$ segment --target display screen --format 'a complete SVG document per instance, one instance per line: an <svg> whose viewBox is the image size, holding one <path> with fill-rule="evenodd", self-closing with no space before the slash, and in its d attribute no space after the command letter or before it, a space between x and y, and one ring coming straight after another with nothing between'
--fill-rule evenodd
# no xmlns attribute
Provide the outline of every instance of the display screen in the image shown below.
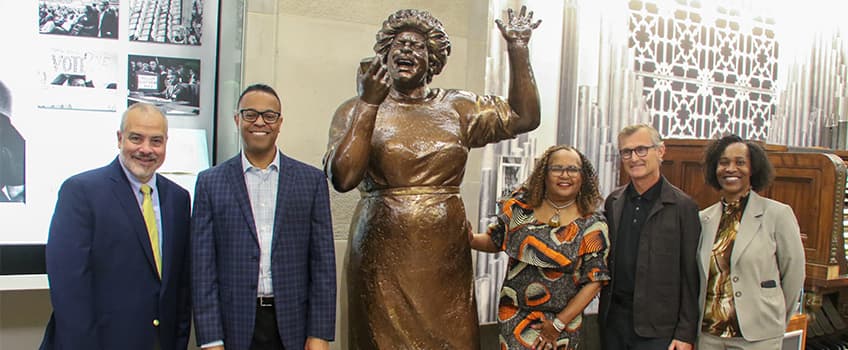
<svg viewBox="0 0 848 350"><path fill-rule="evenodd" d="M210 165L214 115L218 1L204 0L118 0L96 1L64 0L4 1L0 17L0 32L4 33L5 52L0 59L0 177L0 237L1 259L17 246L36 246L45 244L58 190L62 183L72 175L109 164L118 154L117 132L123 111L132 103L145 102L154 104L166 113L170 128L166 160L159 172L191 190L196 173ZM0 266L0 275L7 274L9 266Z"/></svg>

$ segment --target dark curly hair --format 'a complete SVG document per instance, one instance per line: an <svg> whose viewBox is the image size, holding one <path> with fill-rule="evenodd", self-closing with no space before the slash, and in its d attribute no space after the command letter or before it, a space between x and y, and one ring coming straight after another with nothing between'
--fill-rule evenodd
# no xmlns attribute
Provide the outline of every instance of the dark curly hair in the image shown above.
<svg viewBox="0 0 848 350"><path fill-rule="evenodd" d="M774 177L774 170L764 149L757 143L743 139L736 135L731 134L711 142L707 147L704 154L703 164L704 176L706 183L717 190L721 189L716 173L718 164L722 154L729 145L736 143L742 143L747 146L751 172L750 177L750 183L753 190L758 192L769 186Z"/></svg>
<svg viewBox="0 0 848 350"><path fill-rule="evenodd" d="M601 201L601 196L598 187L598 178L594 167L584 155L575 148L564 145L556 145L547 149L536 163L532 172L526 182L522 185L522 189L526 191L527 204L535 208L540 206L545 197L546 191L546 184L547 168L553 153L562 150L572 151L578 154L581 164L581 172L582 184L578 192L576 200L577 205L580 215L584 216L596 211Z"/></svg>
<svg viewBox="0 0 848 350"><path fill-rule="evenodd" d="M373 49L382 59L385 64L393 41L398 34L405 31L415 31L425 36L428 50L428 59L429 65L425 82L430 83L434 77L442 71L451 52L451 44L448 36L443 27L442 23L428 12L411 9L402 9L392 14L383 22L382 27L376 34L376 42Z"/></svg>

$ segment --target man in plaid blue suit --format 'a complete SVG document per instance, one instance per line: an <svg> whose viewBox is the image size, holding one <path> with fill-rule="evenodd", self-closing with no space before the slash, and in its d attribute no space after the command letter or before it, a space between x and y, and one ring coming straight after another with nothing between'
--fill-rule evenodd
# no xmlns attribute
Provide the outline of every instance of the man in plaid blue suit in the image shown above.
<svg viewBox="0 0 848 350"><path fill-rule="evenodd" d="M193 303L198 343L203 349L245 350L250 349L289 349L326 350L334 338L336 293L335 261L327 181L320 170L283 155L275 145L282 121L280 100L275 91L267 85L257 84L247 88L239 98L239 110L234 116L244 147L240 154L200 174L196 184L191 237Z"/></svg>

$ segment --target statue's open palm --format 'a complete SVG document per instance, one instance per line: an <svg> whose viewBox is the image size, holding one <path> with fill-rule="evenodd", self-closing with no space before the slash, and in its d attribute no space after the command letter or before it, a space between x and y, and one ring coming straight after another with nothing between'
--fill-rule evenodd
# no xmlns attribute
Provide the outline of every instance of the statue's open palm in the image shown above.
<svg viewBox="0 0 848 350"><path fill-rule="evenodd" d="M507 9L508 17L508 21L505 23L499 19L495 21L504 39L509 43L515 43L520 42L527 43L531 36L532 30L537 29L542 20L533 21L533 11L527 12L526 6L522 6L517 17L512 9Z"/></svg>

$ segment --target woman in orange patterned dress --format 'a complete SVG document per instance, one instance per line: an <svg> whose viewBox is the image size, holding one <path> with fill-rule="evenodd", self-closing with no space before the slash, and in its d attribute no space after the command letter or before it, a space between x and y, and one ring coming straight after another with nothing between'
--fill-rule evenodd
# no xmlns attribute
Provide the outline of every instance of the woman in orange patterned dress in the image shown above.
<svg viewBox="0 0 848 350"><path fill-rule="evenodd" d="M544 153L527 182L509 198L502 203L502 212L484 234L474 234L471 239L472 248L491 252L504 251L509 257L508 269L500 296L498 315L500 332L499 341L501 349L547 349L570 350L579 348L583 310L610 277L606 261L608 244L606 223L596 211L601 199L595 169L580 152L568 146L553 146Z"/></svg>

